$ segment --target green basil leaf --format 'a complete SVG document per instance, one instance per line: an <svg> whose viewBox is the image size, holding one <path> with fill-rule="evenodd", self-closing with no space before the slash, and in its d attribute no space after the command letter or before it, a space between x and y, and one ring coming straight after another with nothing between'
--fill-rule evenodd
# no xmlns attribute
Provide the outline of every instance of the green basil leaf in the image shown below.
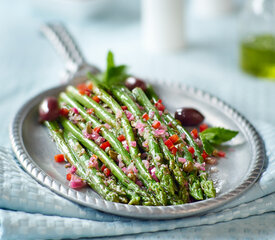
<svg viewBox="0 0 275 240"><path fill-rule="evenodd" d="M107 71L111 68L115 66L114 57L113 53L110 51L109 51L107 55Z"/></svg>
<svg viewBox="0 0 275 240"><path fill-rule="evenodd" d="M219 127L212 127L214 128L209 128L200 133L200 136L208 141L212 144L220 145L220 144L230 140L235 137L238 133L239 132L235 131Z"/></svg>
<svg viewBox="0 0 275 240"><path fill-rule="evenodd" d="M204 137L205 136L201 134L203 133L200 133L200 137L203 145L203 147L205 151L208 155L212 155L213 151L214 151L214 147L212 145L207 139L208 138Z"/></svg>

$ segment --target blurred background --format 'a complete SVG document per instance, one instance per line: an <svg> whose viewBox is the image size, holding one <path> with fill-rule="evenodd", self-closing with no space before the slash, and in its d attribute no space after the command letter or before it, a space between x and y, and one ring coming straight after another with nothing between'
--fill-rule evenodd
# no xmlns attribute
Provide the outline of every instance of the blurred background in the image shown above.
<svg viewBox="0 0 275 240"><path fill-rule="evenodd" d="M8 126L13 116L22 103L39 92L60 83L65 64L39 31L41 24L48 22L61 22L66 25L77 41L84 55L89 62L101 68L105 68L105 60L108 49L115 53L116 63L130 65L130 72L141 77L156 79L187 84L207 91L219 97L241 112L251 121L258 119L275 124L275 65L274 14L275 16L274 0L157 0L10 0L0 2L0 67L1 75L0 82L2 89L0 96L0 112L2 116L0 134L4 137L8 135ZM9 145L7 138L2 137L0 145ZM262 68L258 69L259 63L264 63Z"/></svg>

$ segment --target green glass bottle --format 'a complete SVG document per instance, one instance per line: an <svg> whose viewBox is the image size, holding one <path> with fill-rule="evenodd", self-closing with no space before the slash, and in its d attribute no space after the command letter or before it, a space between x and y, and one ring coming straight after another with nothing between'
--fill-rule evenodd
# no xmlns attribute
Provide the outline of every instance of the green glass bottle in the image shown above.
<svg viewBox="0 0 275 240"><path fill-rule="evenodd" d="M240 65L244 72L251 74L255 76L269 79L275 81L275 0L249 0L246 4L243 12L241 17L240 30Z"/></svg>

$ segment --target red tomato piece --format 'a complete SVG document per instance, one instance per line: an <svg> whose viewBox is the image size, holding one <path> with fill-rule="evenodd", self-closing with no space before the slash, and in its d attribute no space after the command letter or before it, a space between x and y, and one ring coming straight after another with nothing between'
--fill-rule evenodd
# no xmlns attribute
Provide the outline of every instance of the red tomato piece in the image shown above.
<svg viewBox="0 0 275 240"><path fill-rule="evenodd" d="M191 132L191 133L194 138L198 138L198 133L197 129L193 129Z"/></svg>
<svg viewBox="0 0 275 240"><path fill-rule="evenodd" d="M116 138L121 142L125 140L125 136L123 135L121 135Z"/></svg>
<svg viewBox="0 0 275 240"><path fill-rule="evenodd" d="M160 127L161 123L159 121L155 120L152 124L152 127L156 129Z"/></svg>
<svg viewBox="0 0 275 240"><path fill-rule="evenodd" d="M89 114L93 114L94 113L94 109L92 108L88 109L85 111Z"/></svg>
<svg viewBox="0 0 275 240"><path fill-rule="evenodd" d="M71 173L69 173L66 175L66 178L69 182L71 179Z"/></svg>
<svg viewBox="0 0 275 240"><path fill-rule="evenodd" d="M199 128L200 132L202 132L208 128L208 125L204 123L200 125Z"/></svg>
<svg viewBox="0 0 275 240"><path fill-rule="evenodd" d="M61 108L60 111L60 115L66 117L68 116L69 112L70 111L66 108Z"/></svg>
<svg viewBox="0 0 275 240"><path fill-rule="evenodd" d="M86 87L88 90L92 90L93 89L93 85L90 81L89 83L87 83Z"/></svg>
<svg viewBox="0 0 275 240"><path fill-rule="evenodd" d="M218 151L218 153L217 153L219 157L226 157L226 153L222 151Z"/></svg>
<svg viewBox="0 0 275 240"><path fill-rule="evenodd" d="M176 143L179 139L178 135L176 134L173 135L168 138L174 143Z"/></svg>
<svg viewBox="0 0 275 240"><path fill-rule="evenodd" d="M105 173L105 176L109 177L107 176L110 176L111 172L109 168L105 168L103 171L104 175Z"/></svg>
<svg viewBox="0 0 275 240"><path fill-rule="evenodd" d="M194 154L195 151L193 147L191 145L188 149L188 151L192 154Z"/></svg>
<svg viewBox="0 0 275 240"><path fill-rule="evenodd" d="M200 155L204 158L202 159L206 159L207 156L208 158L208 154L204 151L206 150L203 150L203 153Z"/></svg>
<svg viewBox="0 0 275 240"><path fill-rule="evenodd" d="M122 110L127 110L128 109L127 106L121 106Z"/></svg>
<svg viewBox="0 0 275 240"><path fill-rule="evenodd" d="M162 103L158 102L156 104L155 102L155 107L160 111L164 111L165 109L165 107Z"/></svg>
<svg viewBox="0 0 275 240"><path fill-rule="evenodd" d="M65 158L63 154L58 154L54 156L55 161L57 162L61 162L65 161Z"/></svg>
<svg viewBox="0 0 275 240"><path fill-rule="evenodd" d="M104 150L108 147L110 147L110 143L107 141L103 142L100 146L100 148Z"/></svg>
<svg viewBox="0 0 275 240"><path fill-rule="evenodd" d="M86 94L85 93L86 88L87 88L85 83L84 83L77 85L77 88L80 94L82 95Z"/></svg>
<svg viewBox="0 0 275 240"><path fill-rule="evenodd" d="M102 127L95 127L93 130L94 132L99 133L101 128Z"/></svg>
<svg viewBox="0 0 275 240"><path fill-rule="evenodd" d="M98 103L100 102L100 98L99 97L95 95L95 96L92 97L93 100Z"/></svg>
<svg viewBox="0 0 275 240"><path fill-rule="evenodd" d="M149 117L147 113L144 113L142 117L143 119L147 121L148 119L149 121Z"/></svg>
<svg viewBox="0 0 275 240"><path fill-rule="evenodd" d="M165 144L168 148L168 149L172 149L174 146L173 142L169 139L164 142Z"/></svg>
<svg viewBox="0 0 275 240"><path fill-rule="evenodd" d="M172 154L175 155L176 155L178 149L174 146L171 150Z"/></svg>
<svg viewBox="0 0 275 240"><path fill-rule="evenodd" d="M102 173L106 168L106 166L104 165L102 165L101 169Z"/></svg>

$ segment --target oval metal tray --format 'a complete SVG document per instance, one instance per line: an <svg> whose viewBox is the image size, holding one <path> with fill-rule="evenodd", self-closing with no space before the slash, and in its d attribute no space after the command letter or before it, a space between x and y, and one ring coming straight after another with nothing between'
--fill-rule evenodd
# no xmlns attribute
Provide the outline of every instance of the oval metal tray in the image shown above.
<svg viewBox="0 0 275 240"><path fill-rule="evenodd" d="M88 187L80 190L74 190L69 187L65 177L66 171L63 165L53 161L53 156L58 152L54 142L51 142L47 129L38 122L38 104L47 96L58 95L59 92L63 90L65 86L59 86L46 91L32 98L21 107L17 113L12 123L10 131L10 137L14 151L25 170L40 183L62 196L82 205L100 210L106 212L123 216L148 219L168 219L177 218L204 213L228 202L239 196L252 186L259 176L263 167L265 158L265 152L263 143L259 135L253 126L239 113L227 104L215 97L203 91L182 85L177 85L155 82L154 86L169 110L173 112L176 108L184 106L194 107L203 113L206 122L211 125L216 126L220 126L240 131L237 137L222 147L227 153L227 158L221 158L216 166L209 169L210 175L214 182L218 192L216 198L177 206L160 206L156 207L140 206L134 206L106 201L99 196L98 194Z"/></svg>

